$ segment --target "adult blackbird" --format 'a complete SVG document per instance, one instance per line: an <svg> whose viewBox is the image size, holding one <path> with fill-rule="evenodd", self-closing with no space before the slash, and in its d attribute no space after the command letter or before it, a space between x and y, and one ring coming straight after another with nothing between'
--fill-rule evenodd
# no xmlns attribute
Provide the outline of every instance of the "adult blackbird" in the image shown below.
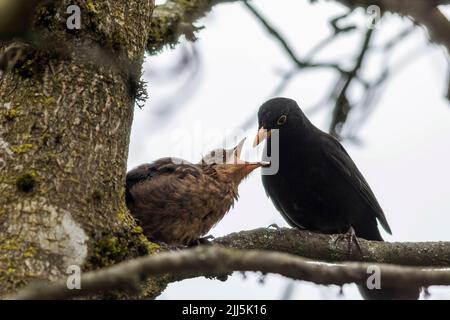
<svg viewBox="0 0 450 320"><path fill-rule="evenodd" d="M275 142L271 137L272 130L278 129L279 159L279 168L277 173L272 175L262 175L262 181L267 194L276 208L291 226L327 234L343 234L350 231L357 236L368 240L383 241L377 226L377 220L390 235L391 231L382 209L365 179L339 141L332 136L320 130L309 121L294 100L283 98L274 98L264 103L260 108L258 114L259 130L254 142L255 146L267 139L265 156ZM363 286L359 287L364 298L377 299L417 299L419 294L419 288L407 289L389 288L383 282L381 290L370 290Z"/></svg>
<svg viewBox="0 0 450 320"><path fill-rule="evenodd" d="M143 164L128 172L126 178L126 203L131 213L140 223L146 236L153 240L171 245L188 245L196 243L216 224L220 221L238 198L238 184L251 172L263 164L259 162L251 163L243 161L239 158L245 138L232 150L219 149L209 152L197 165L177 158L163 158L148 164Z"/></svg>

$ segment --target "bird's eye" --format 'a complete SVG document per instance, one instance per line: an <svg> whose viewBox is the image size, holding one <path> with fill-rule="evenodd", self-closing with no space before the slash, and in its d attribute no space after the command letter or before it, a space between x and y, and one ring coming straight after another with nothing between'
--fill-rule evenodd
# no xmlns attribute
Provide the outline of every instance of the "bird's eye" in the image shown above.
<svg viewBox="0 0 450 320"><path fill-rule="evenodd" d="M279 117L277 121L277 124L280 125L284 124L286 122L287 118L287 116L285 115L283 115Z"/></svg>

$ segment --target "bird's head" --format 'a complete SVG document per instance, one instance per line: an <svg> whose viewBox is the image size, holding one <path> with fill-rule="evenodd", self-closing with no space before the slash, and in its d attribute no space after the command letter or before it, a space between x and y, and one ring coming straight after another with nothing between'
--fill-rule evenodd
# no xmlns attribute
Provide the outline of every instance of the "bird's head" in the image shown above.
<svg viewBox="0 0 450 320"><path fill-rule="evenodd" d="M281 131L285 130L287 131L294 128L298 130L309 127L310 123L309 121L303 113L297 103L291 99L278 97L271 99L262 104L258 112L258 125L259 129L254 141L253 146L256 146L271 135L272 130L277 129Z"/></svg>
<svg viewBox="0 0 450 320"><path fill-rule="evenodd" d="M241 152L245 141L244 137L234 148L228 149L216 149L210 152L201 159L201 164L213 167L220 176L220 177L238 184L255 169L269 164L265 162L248 162L240 159Z"/></svg>

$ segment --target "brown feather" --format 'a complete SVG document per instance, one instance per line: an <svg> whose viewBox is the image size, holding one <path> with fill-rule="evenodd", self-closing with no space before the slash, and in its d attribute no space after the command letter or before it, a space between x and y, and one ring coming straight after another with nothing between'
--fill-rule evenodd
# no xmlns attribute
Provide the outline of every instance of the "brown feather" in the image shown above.
<svg viewBox="0 0 450 320"><path fill-rule="evenodd" d="M140 223L146 235L151 239L172 245L187 244L194 242L207 233L214 225L220 221L233 205L238 196L238 186L241 180L259 165L227 164L192 164L185 161L181 163L170 158L163 158L152 163L142 165L130 171L127 175L127 205L131 213Z"/></svg>

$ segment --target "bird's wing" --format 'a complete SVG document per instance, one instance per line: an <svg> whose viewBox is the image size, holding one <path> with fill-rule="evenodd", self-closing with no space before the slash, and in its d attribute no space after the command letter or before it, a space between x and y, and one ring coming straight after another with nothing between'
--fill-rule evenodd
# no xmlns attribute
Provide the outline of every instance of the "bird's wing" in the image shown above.
<svg viewBox="0 0 450 320"><path fill-rule="evenodd" d="M201 173L200 169L186 161L182 162L177 159L171 158L163 158L149 164L143 164L128 172L126 176L126 193L127 203L133 199L133 194L139 193L140 194L152 190L156 191L160 190L166 193L174 190L168 190L174 188L177 181L184 179L188 175L194 180L198 178ZM135 188L139 186L139 190Z"/></svg>
<svg viewBox="0 0 450 320"><path fill-rule="evenodd" d="M279 200L277 196L271 196L274 194L273 189L274 189L272 185L267 181L268 176L262 176L262 180L266 195L272 202L274 206L280 213L291 227L296 227L300 229L304 229L306 228L302 226L292 219L287 212L280 201Z"/></svg>
<svg viewBox="0 0 450 320"><path fill-rule="evenodd" d="M151 179L156 176L163 174L175 173L176 169L177 169L179 164L182 163L186 165L187 171L196 171L193 165L188 162L179 159L173 158L162 158L151 163L147 164L143 164L133 169L127 173L126 178L126 185L127 189L129 189L138 183L147 180Z"/></svg>
<svg viewBox="0 0 450 320"><path fill-rule="evenodd" d="M382 209L367 182L349 155L337 139L325 133L322 136L325 143L322 145L330 147L323 149L325 158L329 160L333 167L337 169L351 186L360 195L373 211L384 229L390 234L393 234Z"/></svg>

